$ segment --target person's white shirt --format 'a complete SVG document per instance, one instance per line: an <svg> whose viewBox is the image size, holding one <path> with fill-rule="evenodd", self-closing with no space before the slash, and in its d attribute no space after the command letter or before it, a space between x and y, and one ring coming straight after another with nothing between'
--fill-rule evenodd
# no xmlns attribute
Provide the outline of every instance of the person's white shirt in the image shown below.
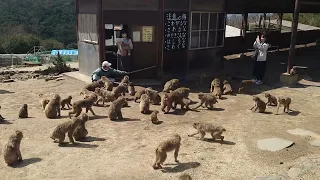
<svg viewBox="0 0 320 180"><path fill-rule="evenodd" d="M270 45L266 43L262 43L259 41L255 41L253 45L254 48L258 50L257 60L255 61L266 61L267 57L267 53L268 49L270 46Z"/></svg>

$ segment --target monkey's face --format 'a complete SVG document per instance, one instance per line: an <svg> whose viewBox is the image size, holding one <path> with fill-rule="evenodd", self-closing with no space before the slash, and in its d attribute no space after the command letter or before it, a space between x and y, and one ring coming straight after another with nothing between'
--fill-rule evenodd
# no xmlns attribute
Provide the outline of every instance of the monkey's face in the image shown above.
<svg viewBox="0 0 320 180"><path fill-rule="evenodd" d="M265 97L268 98L270 97L270 94L269 93L265 93Z"/></svg>
<svg viewBox="0 0 320 180"><path fill-rule="evenodd" d="M22 139L23 137L23 133L20 131L16 131L16 136L18 139Z"/></svg>
<svg viewBox="0 0 320 180"><path fill-rule="evenodd" d="M259 100L259 97L253 96L253 101L255 101L255 102Z"/></svg>
<svg viewBox="0 0 320 180"><path fill-rule="evenodd" d="M72 97L73 96L68 96L68 100L69 98L71 101Z"/></svg>

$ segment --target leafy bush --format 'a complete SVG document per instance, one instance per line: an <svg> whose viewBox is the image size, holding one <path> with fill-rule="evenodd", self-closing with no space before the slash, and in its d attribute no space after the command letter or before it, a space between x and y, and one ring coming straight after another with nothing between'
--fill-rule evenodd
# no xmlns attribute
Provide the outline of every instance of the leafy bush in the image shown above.
<svg viewBox="0 0 320 180"><path fill-rule="evenodd" d="M57 57L55 57L52 63L53 63L53 66L49 67L46 72L51 73L56 73L60 74L66 72L70 72L71 70L70 66L68 66L62 56L61 56L58 52Z"/></svg>

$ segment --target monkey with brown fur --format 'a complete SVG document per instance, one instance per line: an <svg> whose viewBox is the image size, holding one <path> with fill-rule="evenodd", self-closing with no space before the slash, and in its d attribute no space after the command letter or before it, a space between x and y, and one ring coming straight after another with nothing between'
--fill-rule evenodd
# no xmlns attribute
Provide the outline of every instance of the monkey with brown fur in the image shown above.
<svg viewBox="0 0 320 180"><path fill-rule="evenodd" d="M28 105L27 104L23 104L23 105L20 110L19 113L18 117L21 118L28 118Z"/></svg>
<svg viewBox="0 0 320 180"><path fill-rule="evenodd" d="M99 104L100 101L104 102L103 103L104 106L105 102L111 102L115 100L115 96L113 92L111 91L105 90L101 88L96 88L95 93L100 96L96 102L96 104Z"/></svg>
<svg viewBox="0 0 320 180"><path fill-rule="evenodd" d="M146 88L145 91L148 96L149 96L150 102L151 104L156 105L160 105L161 99L161 98L158 92L152 89Z"/></svg>
<svg viewBox="0 0 320 180"><path fill-rule="evenodd" d="M254 111L252 112L256 112L258 110L259 113L264 113L266 109L266 103L259 98L260 97L254 96L253 97L254 105L252 108L249 109Z"/></svg>
<svg viewBox="0 0 320 180"><path fill-rule="evenodd" d="M105 82L103 80L99 79L98 81L94 82L91 83L85 86L80 94L80 95L84 95L86 91L90 91L94 92L97 87L101 88L105 87Z"/></svg>
<svg viewBox="0 0 320 180"><path fill-rule="evenodd" d="M129 76L127 75L125 75L119 84L120 85L127 84L127 85L131 84L130 79L129 81Z"/></svg>
<svg viewBox="0 0 320 180"><path fill-rule="evenodd" d="M181 94L177 91L172 91L169 93L165 93L161 100L161 110L166 113L169 113L170 109L176 109L177 105L180 104L181 106L181 108L183 108L185 104L183 102L183 94ZM165 108L167 108L167 109L165 112Z"/></svg>
<svg viewBox="0 0 320 180"><path fill-rule="evenodd" d="M9 137L9 139L5 145L3 151L5 163L9 166L15 165L18 163L23 161L21 153L20 148L21 141L23 137L23 132L18 130L14 132L14 134Z"/></svg>
<svg viewBox="0 0 320 180"><path fill-rule="evenodd" d="M220 126L217 126L210 123L195 123L191 126L193 126L193 128L197 129L197 132L193 134L187 136L191 137L197 134L201 134L200 138L198 139L203 140L205 135L206 135L206 132L211 134L213 140L218 139L220 139L222 141L224 140L224 136L222 136L222 133L226 131L226 129Z"/></svg>
<svg viewBox="0 0 320 180"><path fill-rule="evenodd" d="M174 150L174 156L175 162L179 163L178 158L179 151L181 143L181 139L180 135L176 134L173 135L173 136L166 140L160 143L157 148L155 152L156 154L156 159L154 165L153 163L153 168L156 169L162 168L161 164L162 165L163 164L167 157L167 152L170 152Z"/></svg>
<svg viewBox="0 0 320 180"><path fill-rule="evenodd" d="M188 174L181 174L183 175L179 176L179 180L192 180L191 176Z"/></svg>
<svg viewBox="0 0 320 180"><path fill-rule="evenodd" d="M106 77L107 76L102 76L101 79L105 84L105 88L109 91L112 91L114 86L113 82Z"/></svg>
<svg viewBox="0 0 320 180"><path fill-rule="evenodd" d="M214 78L216 79L212 80L210 88L210 92L211 94L214 90L214 87L217 86L221 87L220 86L220 80L218 78Z"/></svg>
<svg viewBox="0 0 320 180"><path fill-rule="evenodd" d="M219 86L214 86L214 88L212 94L218 98L221 99L222 95L221 87Z"/></svg>
<svg viewBox="0 0 320 180"><path fill-rule="evenodd" d="M289 72L291 76L297 75L296 74L296 72L297 68L298 67L294 66L290 69L290 72Z"/></svg>
<svg viewBox="0 0 320 180"><path fill-rule="evenodd" d="M159 121L157 116L159 112L159 111L156 110L152 112L150 116L150 119L153 124L161 124L162 122L163 121Z"/></svg>
<svg viewBox="0 0 320 180"><path fill-rule="evenodd" d="M200 103L197 107L193 108L196 109L200 107L200 106L205 108L205 107L209 109L213 109L214 108L214 104L218 103L217 99L216 98L213 94L209 93L201 93L201 91L198 95L198 99L200 100ZM204 104L205 106L202 105Z"/></svg>
<svg viewBox="0 0 320 180"><path fill-rule="evenodd" d="M123 96L125 96L125 92L126 93L128 89L128 85L125 83L121 83L123 84L119 84L119 86L115 87L112 92L114 95L115 99L122 95Z"/></svg>
<svg viewBox="0 0 320 180"><path fill-rule="evenodd" d="M179 80L177 79L173 79L169 80L169 81L165 83L163 90L163 92L165 92L169 93L169 92L174 90L178 88L179 84Z"/></svg>
<svg viewBox="0 0 320 180"><path fill-rule="evenodd" d="M271 106L277 106L278 102L277 104L277 98L274 96L268 93L265 93L265 97L266 97L268 101L267 101L266 105Z"/></svg>
<svg viewBox="0 0 320 180"><path fill-rule="evenodd" d="M135 95L135 97L134 102L138 102L136 101L141 98L142 94L146 94L146 88L145 88L143 89L142 89L138 91L137 92Z"/></svg>
<svg viewBox="0 0 320 180"><path fill-rule="evenodd" d="M71 118L73 119L66 122L59 124L54 128L53 132L50 137L50 138L54 140L55 143L59 143L59 145L64 144L65 136L66 132L69 138L70 143L75 144L73 137L73 134L76 128L80 125L82 120L86 118L88 116L85 114L83 114L81 118L77 117ZM56 141L57 140L59 141Z"/></svg>
<svg viewBox="0 0 320 180"><path fill-rule="evenodd" d="M76 114L73 116L77 117L81 114L82 110L82 108L86 108L86 112L87 114L89 110L94 116L95 114L92 108L93 104L97 101L97 97L98 98L96 94L93 94L88 97L88 98L74 102L73 105L73 110L68 113L69 115L70 120L71 118L71 114Z"/></svg>
<svg viewBox="0 0 320 180"><path fill-rule="evenodd" d="M223 85L223 92L224 96L226 94L232 94L233 91L231 86L229 82L226 80L224 80Z"/></svg>
<svg viewBox="0 0 320 180"><path fill-rule="evenodd" d="M111 121L118 120L116 119L120 120L123 120L123 116L122 115L121 109L127 101L125 98L126 97L118 97L115 101L114 100L108 110L108 116Z"/></svg>
<svg viewBox="0 0 320 180"><path fill-rule="evenodd" d="M168 113L172 107L172 98L171 98L169 93L166 93L162 96L161 101L161 109L164 113ZM165 109L166 107L166 111Z"/></svg>
<svg viewBox="0 0 320 180"><path fill-rule="evenodd" d="M136 93L134 85L131 83L130 83L128 87L128 91L130 96L135 96Z"/></svg>
<svg viewBox="0 0 320 180"><path fill-rule="evenodd" d="M56 118L61 116L60 104L61 98L58 94L55 94L54 96L45 107L45 114L47 118L52 119Z"/></svg>
<svg viewBox="0 0 320 180"><path fill-rule="evenodd" d="M88 132L86 128L85 127L85 123L89 120L89 116L88 115L84 113L85 114L82 114L81 122L79 126L76 127L73 133L73 136L76 141L80 141L84 139L85 139L86 135L87 137Z"/></svg>
<svg viewBox="0 0 320 180"><path fill-rule="evenodd" d="M40 95L39 93L40 103L40 104L44 111L46 105L48 104L50 100L48 99L46 99L44 98L42 92Z"/></svg>
<svg viewBox="0 0 320 180"><path fill-rule="evenodd" d="M285 107L284 108L283 112L287 112L287 114L290 110L289 107L291 103L291 98L287 97L278 97L278 104L276 113L278 116L278 111L280 107L281 106Z"/></svg>
<svg viewBox="0 0 320 180"><path fill-rule="evenodd" d="M243 80L240 85L239 90L238 88L238 93L243 93L247 92L250 87L255 83L255 80Z"/></svg>
<svg viewBox="0 0 320 180"><path fill-rule="evenodd" d="M141 97L141 100L139 105L140 111L142 114L146 114L150 112L150 100L148 95L147 94L143 94Z"/></svg>
<svg viewBox="0 0 320 180"><path fill-rule="evenodd" d="M70 109L70 105L72 108L71 99L72 101L72 96L68 96L67 98L61 100L61 110L66 108L65 107L67 104L68 109Z"/></svg>
<svg viewBox="0 0 320 180"><path fill-rule="evenodd" d="M190 89L189 88L181 87L174 90L174 92L176 92L180 94L183 98L188 98L189 97Z"/></svg>

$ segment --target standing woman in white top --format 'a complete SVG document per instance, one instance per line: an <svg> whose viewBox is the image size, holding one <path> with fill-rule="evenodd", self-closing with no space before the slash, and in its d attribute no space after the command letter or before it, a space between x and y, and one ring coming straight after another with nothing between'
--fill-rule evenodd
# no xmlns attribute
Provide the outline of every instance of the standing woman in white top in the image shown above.
<svg viewBox="0 0 320 180"><path fill-rule="evenodd" d="M255 42L254 42L253 46L256 52L255 59L254 70L253 74L256 78L256 84L261 84L263 83L262 79L263 80L266 68L267 53L268 49L271 46L265 41L267 41L267 37L265 33L262 33L260 36L258 35Z"/></svg>

